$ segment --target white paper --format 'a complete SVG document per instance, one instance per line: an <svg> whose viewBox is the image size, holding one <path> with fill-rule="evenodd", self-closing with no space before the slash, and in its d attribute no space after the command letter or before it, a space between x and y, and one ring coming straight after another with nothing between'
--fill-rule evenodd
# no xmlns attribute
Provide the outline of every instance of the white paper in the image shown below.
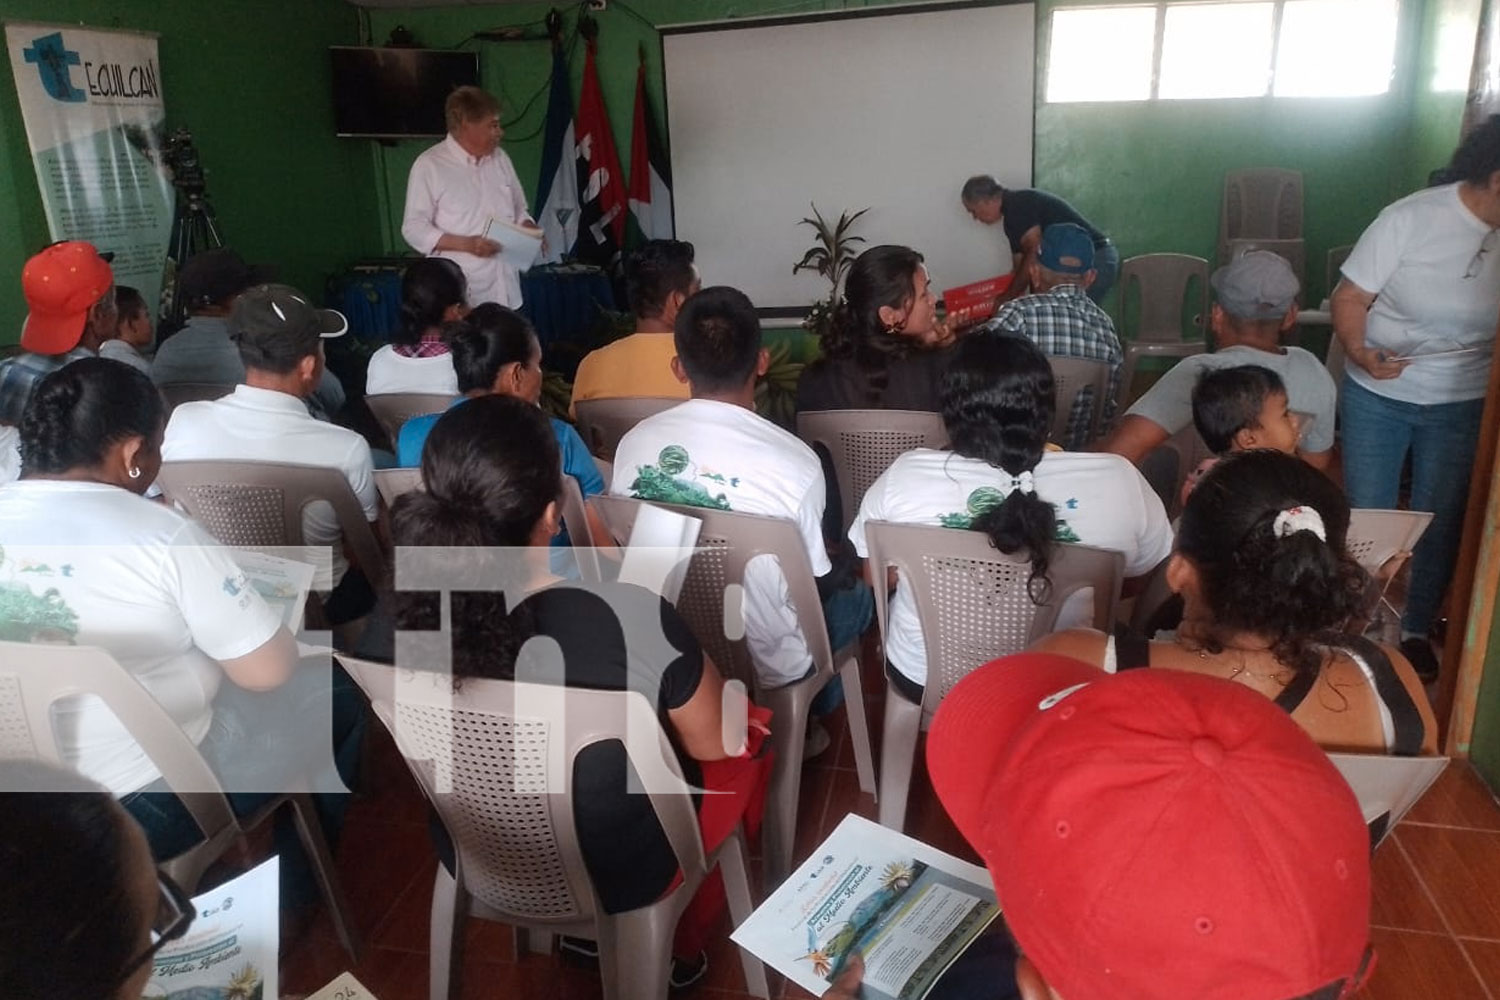
<svg viewBox="0 0 1500 1000"><path fill-rule="evenodd" d="M247 1000L277 1000L278 990L279 908L279 858L273 857L252 870L192 900L198 914L185 936L161 949L154 957L152 977L143 995L143 1000L166 998L232 997Z"/></svg>
<svg viewBox="0 0 1500 1000"><path fill-rule="evenodd" d="M1469 347L1465 348L1459 348L1391 357L1386 359L1393 362L1412 361L1417 361L1430 358L1457 356L1483 352L1486 348L1478 347Z"/></svg>
<svg viewBox="0 0 1500 1000"><path fill-rule="evenodd" d="M375 995L366 988L352 974L345 972L320 990L308 996L304 1000L376 1000Z"/></svg>
<svg viewBox="0 0 1500 1000"><path fill-rule="evenodd" d="M866 965L860 996L866 1000L921 1000L948 966L1000 912L987 871L852 813L794 874L731 935L731 939L816 996L824 994L851 952L860 951Z"/></svg>
<svg viewBox="0 0 1500 1000"><path fill-rule="evenodd" d="M618 577L619 581L642 586L676 605L702 524L698 519L649 504L641 504L638 509L628 544L623 555Z"/></svg>
<svg viewBox="0 0 1500 1000"><path fill-rule="evenodd" d="M313 583L316 567L308 563L283 557L262 549L237 549L232 553L236 563L245 574L251 586L279 615L290 632L295 635L301 630L307 599ZM289 548L286 552L301 555L301 549Z"/></svg>
<svg viewBox="0 0 1500 1000"><path fill-rule="evenodd" d="M518 225L491 218L485 228L483 237L501 244L500 255L505 262L518 270L526 270L535 262L540 253L543 236L542 230Z"/></svg>

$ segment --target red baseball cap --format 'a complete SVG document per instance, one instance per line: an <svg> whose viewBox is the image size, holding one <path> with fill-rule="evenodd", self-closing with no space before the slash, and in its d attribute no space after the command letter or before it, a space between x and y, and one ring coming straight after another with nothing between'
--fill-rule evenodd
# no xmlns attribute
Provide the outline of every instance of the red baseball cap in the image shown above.
<svg viewBox="0 0 1500 1000"><path fill-rule="evenodd" d="M63 354L77 346L84 330L90 309L110 290L114 281L111 265L92 244L82 241L65 241L48 246L27 261L22 272L23 293L29 309L21 335L21 348L35 353L49 355Z"/></svg>
<svg viewBox="0 0 1500 1000"><path fill-rule="evenodd" d="M996 660L966 677L943 699L928 736L927 757L933 786L958 827L985 860L1015 940L1048 982L1066 1000L1177 1000L1290 1000L1342 982L1351 993L1367 967L1370 909L1369 836L1356 798L1324 752L1273 701L1240 684L1180 671L1145 669L1112 675L1065 656L1027 653Z"/></svg>

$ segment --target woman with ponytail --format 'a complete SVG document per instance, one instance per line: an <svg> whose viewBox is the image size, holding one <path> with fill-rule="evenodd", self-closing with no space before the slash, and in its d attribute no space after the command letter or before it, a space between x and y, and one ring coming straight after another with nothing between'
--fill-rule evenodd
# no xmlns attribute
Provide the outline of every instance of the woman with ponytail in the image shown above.
<svg viewBox="0 0 1500 1000"><path fill-rule="evenodd" d="M1171 552L1172 532L1159 498L1132 465L1115 455L1048 451L1047 439L1057 401L1051 368L1038 347L1023 337L989 335L964 339L956 348L942 385L942 413L952 451L920 449L901 455L867 492L848 535L860 557L867 556L864 523L874 520L945 526L983 532L998 551L1025 556L1031 563L1030 591L1034 601L1044 600L1048 588L1047 571L1056 542L1077 542L1124 552L1127 578L1145 575ZM887 637L888 673L897 692L919 701L926 676L926 651L912 594L898 581ZM1058 620L1061 629L1088 619L1090 596L1082 592L1070 598Z"/></svg>
<svg viewBox="0 0 1500 1000"><path fill-rule="evenodd" d="M559 446L547 418L537 407L515 396L489 393L449 410L433 425L421 454L424 490L402 495L392 508L392 534L397 547L443 547L443 568L459 580L482 576L495 590L451 594L451 667L456 687L467 678L519 679L599 690L637 690L652 698L689 784L730 794L703 795L698 812L709 852L739 823L758 819L770 760L757 756L768 715L734 696L671 603L642 588L624 583L582 584L564 582L549 571L548 545L560 526L558 491L561 472ZM582 753L572 779L580 845L604 907L611 913L637 908L661 896L677 874L677 864L646 796L630 793L623 747L602 743ZM722 885L710 879L679 922L673 981L684 985L703 973L703 948L722 908ZM394 615L401 630L438 629L439 607L432 594L403 594ZM453 848L446 832L436 827L437 849L451 869ZM744 733L749 712L750 735L726 749L726 732ZM454 549L469 550L462 565L455 563ZM572 941L572 950L590 950L592 943ZM537 635L551 641L521 648Z"/></svg>
<svg viewBox="0 0 1500 1000"><path fill-rule="evenodd" d="M402 279L401 325L392 338L392 343L380 348L369 358L365 394L420 393L458 395L459 390L448 343L444 336L443 325L461 319L467 314L465 276L457 264L446 258L426 257L410 262Z"/></svg>
<svg viewBox="0 0 1500 1000"><path fill-rule="evenodd" d="M1368 578L1346 549L1351 507L1341 491L1327 477L1295 457L1267 449L1231 454L1210 470L1190 496L1179 525L1176 548L1167 568L1167 580L1184 603L1183 621L1173 636L1147 643L1080 629L1047 637L1034 648L1077 657L1112 672L1149 666L1192 671L1235 680L1274 698L1316 741L1330 749L1408 754L1436 752L1436 723L1411 664L1396 649L1339 632L1363 607Z"/></svg>
<svg viewBox="0 0 1500 1000"><path fill-rule="evenodd" d="M951 337L936 321L936 301L921 254L907 247L886 245L869 248L856 259L845 280L844 294L821 341L821 357L804 371L798 385L797 410L898 409L934 411L939 410L939 387Z"/></svg>

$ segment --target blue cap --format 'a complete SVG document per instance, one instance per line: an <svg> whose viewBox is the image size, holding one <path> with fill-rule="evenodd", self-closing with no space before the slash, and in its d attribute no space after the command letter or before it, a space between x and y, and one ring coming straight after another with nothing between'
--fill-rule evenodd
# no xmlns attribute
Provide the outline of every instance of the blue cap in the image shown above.
<svg viewBox="0 0 1500 1000"><path fill-rule="evenodd" d="M1083 275L1093 268L1094 254L1093 238L1085 228L1072 223L1059 223L1048 226L1043 232L1037 260L1044 269L1064 274Z"/></svg>

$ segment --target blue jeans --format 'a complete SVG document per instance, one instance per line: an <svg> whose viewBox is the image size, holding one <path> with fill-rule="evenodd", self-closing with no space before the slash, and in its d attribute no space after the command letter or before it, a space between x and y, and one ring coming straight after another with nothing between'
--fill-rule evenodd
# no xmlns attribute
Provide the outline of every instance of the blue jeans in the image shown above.
<svg viewBox="0 0 1500 1000"><path fill-rule="evenodd" d="M1096 273L1094 281L1086 291L1086 295L1097 304L1101 304L1116 282L1120 266L1120 256L1117 248L1112 243L1102 247L1096 247L1094 257L1094 269Z"/></svg>
<svg viewBox="0 0 1500 1000"><path fill-rule="evenodd" d="M830 592L822 601L824 616L829 638L830 650L834 653L858 639L870 625L874 615L873 594L869 586L862 580L854 580L850 586ZM840 677L836 674L815 698L810 707L812 717L822 717L834 711L843 702L843 691Z"/></svg>
<svg viewBox="0 0 1500 1000"><path fill-rule="evenodd" d="M1395 509L1404 459L1410 451L1412 469L1411 510L1433 512L1434 518L1413 551L1411 581L1402 631L1426 635L1437 612L1456 561L1484 401L1479 399L1454 403L1422 405L1382 397L1345 377L1339 397L1345 489L1353 508Z"/></svg>

